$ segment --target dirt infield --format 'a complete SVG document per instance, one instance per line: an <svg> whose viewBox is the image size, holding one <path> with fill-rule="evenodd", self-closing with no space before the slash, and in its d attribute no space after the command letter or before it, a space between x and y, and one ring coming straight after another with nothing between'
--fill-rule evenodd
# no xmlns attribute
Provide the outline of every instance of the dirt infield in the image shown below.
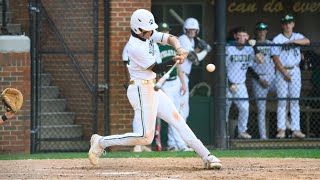
<svg viewBox="0 0 320 180"><path fill-rule="evenodd" d="M20 160L0 161L0 179L70 179L74 180L79 179L113 179L118 180L137 179L160 180L209 179L289 179L320 179L320 159L299 159L287 158L283 159L269 158L221 158L224 168L218 171L210 170L203 170L201 158L110 158L104 158L100 160L98 167L92 167L87 159L40 160Z"/></svg>

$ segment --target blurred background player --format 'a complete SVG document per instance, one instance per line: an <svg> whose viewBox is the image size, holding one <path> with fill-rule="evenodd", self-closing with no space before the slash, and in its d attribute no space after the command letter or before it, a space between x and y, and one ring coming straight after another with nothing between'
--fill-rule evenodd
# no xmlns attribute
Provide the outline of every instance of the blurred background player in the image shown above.
<svg viewBox="0 0 320 180"><path fill-rule="evenodd" d="M227 46L226 51L226 64L228 84L226 97L227 99L234 98L248 98L248 94L246 84L245 84L248 67L252 66L256 58L258 63L262 63L263 61L262 57L260 53L256 53L252 47L246 45L249 38L247 31L244 27L240 27L235 30L234 35L236 42L235 46ZM248 100L231 100L226 101L227 106L226 119L228 122L229 112L233 101L236 104L239 110L238 121L238 138L246 139L250 139L251 135L247 133L247 126L249 114L249 104Z"/></svg>
<svg viewBox="0 0 320 180"><path fill-rule="evenodd" d="M189 76L191 72L192 66L193 64L198 65L200 60L201 62L211 50L211 47L203 41L200 42L200 39L196 37L199 34L200 28L198 21L194 18L187 18L184 23L183 30L184 34L179 37L179 40L182 46L189 54L184 64L181 65L182 70L184 74L184 79L186 86L186 93L182 96L181 103L181 108L180 110L181 114L186 121L189 115ZM197 48L197 44L201 44L203 48ZM200 43L203 42L203 44Z"/></svg>
<svg viewBox="0 0 320 180"><path fill-rule="evenodd" d="M161 89L162 89L172 101L176 107L179 112L180 110L181 95L184 95L186 92L186 85L184 80L184 76L180 65L178 65L172 72L169 79L165 82ZM169 151L193 151L192 149L187 147L185 143L182 139L177 131L172 125L168 125L168 140L167 142ZM168 45L164 45L158 44L159 48L160 56L158 63L160 63L171 60L175 55L176 57L176 51L172 46ZM167 23L159 23L159 26L158 31L165 33L169 33L171 29ZM161 76L166 73L164 72L165 73L161 73Z"/></svg>
<svg viewBox="0 0 320 180"><path fill-rule="evenodd" d="M268 94L269 90L276 92L275 91L275 67L273 61L271 57L271 46L259 46L259 44L272 44L272 41L268 40L267 37L268 29L268 25L262 22L256 24L255 30L256 42L258 44L257 48L263 55L264 59L264 63L260 64L254 62L253 67L254 71L259 75L259 80L252 78L253 90L255 98L266 98ZM261 99L257 99L256 102L258 110L258 124L260 136L261 139L267 139L265 123L266 111L266 100Z"/></svg>
<svg viewBox="0 0 320 180"><path fill-rule="evenodd" d="M281 44L284 46L274 46L272 49L272 57L277 70L276 71L276 80L277 94L278 98L300 98L301 88L301 72L299 66L301 59L301 54L299 45L310 45L310 40L302 35L303 34L293 32L293 28L295 27L295 19L291 14L287 14L281 18L281 24L282 32L273 39L273 43L277 44ZM302 133L300 129L300 111L299 100L295 99L290 99L290 109L292 136L294 138L304 138L306 135ZM283 99L278 101L277 116L277 124L278 132L276 136L278 138L285 138L286 122L286 100Z"/></svg>

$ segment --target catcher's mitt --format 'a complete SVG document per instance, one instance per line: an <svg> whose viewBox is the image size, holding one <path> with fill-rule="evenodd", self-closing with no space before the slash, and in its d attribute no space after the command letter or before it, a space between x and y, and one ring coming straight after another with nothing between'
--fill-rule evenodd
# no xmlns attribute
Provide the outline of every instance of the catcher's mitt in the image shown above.
<svg viewBox="0 0 320 180"><path fill-rule="evenodd" d="M200 62L197 55L194 51L190 51L188 54L187 58L192 62L192 64L196 65L197 67L200 63Z"/></svg>
<svg viewBox="0 0 320 180"><path fill-rule="evenodd" d="M23 97L22 93L18 90L14 88L6 88L1 94L2 101L5 107L7 112L15 113L19 111L20 110L23 103Z"/></svg>
<svg viewBox="0 0 320 180"><path fill-rule="evenodd" d="M210 45L204 40L199 38L200 37L196 37L194 41L195 41L195 47L199 49L200 51L200 52L204 50L207 50L205 51L210 52L212 49Z"/></svg>

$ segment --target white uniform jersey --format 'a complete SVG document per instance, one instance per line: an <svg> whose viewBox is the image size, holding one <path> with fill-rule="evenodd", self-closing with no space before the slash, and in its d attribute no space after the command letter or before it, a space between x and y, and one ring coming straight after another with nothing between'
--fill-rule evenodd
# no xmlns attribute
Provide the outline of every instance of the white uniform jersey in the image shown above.
<svg viewBox="0 0 320 180"><path fill-rule="evenodd" d="M184 34L180 36L179 39L181 45L187 52L194 51L195 43L193 37L192 39L188 38L188 36ZM181 66L182 69L184 73L189 74L190 74L192 66L192 62L186 58L184 63Z"/></svg>
<svg viewBox="0 0 320 180"><path fill-rule="evenodd" d="M257 46L257 49L263 54L264 58L264 63L260 64L259 64L255 62L254 61L253 68L257 74L258 73L259 75L274 74L275 72L275 66L273 61L271 57L271 52L272 46ZM259 43L269 44L272 44L272 41L268 40Z"/></svg>
<svg viewBox="0 0 320 180"><path fill-rule="evenodd" d="M254 51L252 47L246 46L245 46L241 49L240 49L236 46L227 46L226 51L226 62L227 74L228 80L232 83L244 83L246 79L246 75L248 67L253 65L254 59Z"/></svg>
<svg viewBox="0 0 320 180"><path fill-rule="evenodd" d="M279 56L280 61L283 66L286 67L292 67L297 65L300 63L301 59L300 47L291 48L286 50L284 49L280 46L274 46L272 49L272 55L276 55ZM289 38L285 36L281 33L278 35L273 39L273 43L278 44L284 44L288 41L291 40L295 40L304 38L304 36L302 34L293 32L290 38Z"/></svg>
<svg viewBox="0 0 320 180"><path fill-rule="evenodd" d="M150 80L156 78L156 74L152 71L147 69L156 62L156 60L155 43L159 43L166 44L169 36L155 30L154 30L152 35L148 39L144 40L144 39L137 37L131 36L128 42L128 48L127 53L128 51L129 64L128 68L130 75L130 79L133 80Z"/></svg>

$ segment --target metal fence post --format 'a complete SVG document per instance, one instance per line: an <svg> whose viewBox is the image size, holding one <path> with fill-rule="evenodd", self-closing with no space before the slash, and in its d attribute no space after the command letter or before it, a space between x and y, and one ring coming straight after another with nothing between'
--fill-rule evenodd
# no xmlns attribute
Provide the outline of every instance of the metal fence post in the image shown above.
<svg viewBox="0 0 320 180"><path fill-rule="evenodd" d="M225 56L226 34L226 0L217 0L215 7L215 36L216 42L215 51L215 55L217 70L215 78L215 86L214 109L213 107L214 113L214 146L219 149L226 149L227 147L226 119L226 89L225 84L226 80L225 69Z"/></svg>

